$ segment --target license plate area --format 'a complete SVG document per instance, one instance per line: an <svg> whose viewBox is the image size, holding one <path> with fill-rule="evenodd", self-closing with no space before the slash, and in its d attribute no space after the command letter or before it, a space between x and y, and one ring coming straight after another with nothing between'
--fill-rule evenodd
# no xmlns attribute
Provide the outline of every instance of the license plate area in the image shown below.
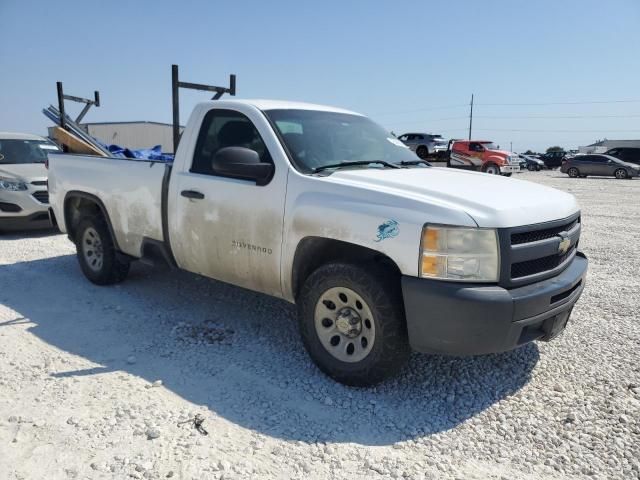
<svg viewBox="0 0 640 480"><path fill-rule="evenodd" d="M545 320L542 325L542 329L545 335L539 340L546 341L550 341L554 339L563 332L566 327L572 311L572 309L568 310L560 313L550 318Z"/></svg>

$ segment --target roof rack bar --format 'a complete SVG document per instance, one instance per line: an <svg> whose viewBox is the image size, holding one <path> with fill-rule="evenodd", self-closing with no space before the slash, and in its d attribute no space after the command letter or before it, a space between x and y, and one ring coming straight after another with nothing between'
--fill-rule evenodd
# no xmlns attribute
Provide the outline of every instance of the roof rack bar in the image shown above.
<svg viewBox="0 0 640 480"><path fill-rule="evenodd" d="M75 120L75 122L79 124L89 110L91 106L100 107L100 97L98 91L94 91L94 100L64 94L62 82L56 82L58 101L58 109L60 113L60 126L65 129L67 129L65 115L64 100L68 100L80 103L84 103L85 105L83 109Z"/></svg>
<svg viewBox="0 0 640 480"><path fill-rule="evenodd" d="M203 91L216 92L211 100L217 100L227 93L234 97L236 93L236 75L231 73L229 81L229 87L224 87L186 82L181 82L179 79L178 65L173 64L172 67L172 99L173 121L173 140L174 154L175 156L180 139L179 99L179 88L183 88Z"/></svg>

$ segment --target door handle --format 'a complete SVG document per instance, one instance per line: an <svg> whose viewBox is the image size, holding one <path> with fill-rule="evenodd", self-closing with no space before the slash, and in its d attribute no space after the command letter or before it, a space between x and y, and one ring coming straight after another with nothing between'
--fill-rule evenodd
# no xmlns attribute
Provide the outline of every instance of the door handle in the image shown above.
<svg viewBox="0 0 640 480"><path fill-rule="evenodd" d="M184 197L192 199L204 199L205 197L206 196L202 193L194 190L184 190L180 192L183 197Z"/></svg>

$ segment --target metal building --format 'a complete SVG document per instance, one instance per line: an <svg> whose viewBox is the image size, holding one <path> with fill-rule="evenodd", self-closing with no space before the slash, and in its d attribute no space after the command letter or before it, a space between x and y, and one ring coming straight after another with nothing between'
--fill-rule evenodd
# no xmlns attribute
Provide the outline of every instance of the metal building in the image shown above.
<svg viewBox="0 0 640 480"><path fill-rule="evenodd" d="M579 146L579 152L587 154L596 153L603 153L609 150L614 148L627 147L640 148L640 140L602 140L586 146Z"/></svg>
<svg viewBox="0 0 640 480"><path fill-rule="evenodd" d="M88 123L82 124L90 135L107 144L114 144L131 149L150 148L156 145L161 145L163 153L173 153L172 126L171 124L147 121L132 121L128 122L104 122ZM181 132L185 129L181 126Z"/></svg>

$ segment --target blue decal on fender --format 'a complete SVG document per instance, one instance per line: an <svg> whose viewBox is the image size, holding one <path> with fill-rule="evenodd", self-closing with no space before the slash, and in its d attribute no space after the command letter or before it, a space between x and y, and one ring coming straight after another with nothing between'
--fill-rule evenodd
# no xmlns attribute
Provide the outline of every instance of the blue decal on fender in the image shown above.
<svg viewBox="0 0 640 480"><path fill-rule="evenodd" d="M399 233L399 226L397 221L393 220L388 220L382 224L378 226L377 237L376 243L385 239L390 238L396 237Z"/></svg>

